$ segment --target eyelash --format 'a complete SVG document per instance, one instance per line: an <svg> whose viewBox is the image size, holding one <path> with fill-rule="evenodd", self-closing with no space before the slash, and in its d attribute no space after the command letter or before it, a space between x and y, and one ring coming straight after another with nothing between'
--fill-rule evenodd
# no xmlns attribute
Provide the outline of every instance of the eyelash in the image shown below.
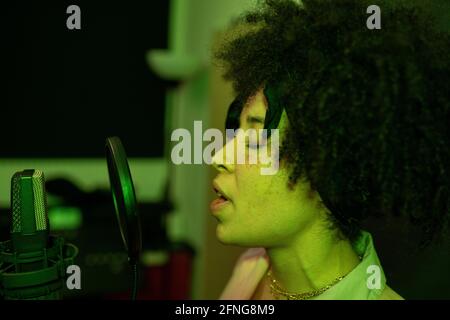
<svg viewBox="0 0 450 320"><path fill-rule="evenodd" d="M267 144L267 141L265 141L263 142L251 144L248 142L246 142L246 147L249 148L258 150L259 149L263 147Z"/></svg>
<svg viewBox="0 0 450 320"><path fill-rule="evenodd" d="M261 143L251 144L247 141L245 142L246 148L258 150L267 143ZM236 137L236 135L234 134L231 136L227 134L227 140L230 140ZM235 128L234 130L236 130Z"/></svg>

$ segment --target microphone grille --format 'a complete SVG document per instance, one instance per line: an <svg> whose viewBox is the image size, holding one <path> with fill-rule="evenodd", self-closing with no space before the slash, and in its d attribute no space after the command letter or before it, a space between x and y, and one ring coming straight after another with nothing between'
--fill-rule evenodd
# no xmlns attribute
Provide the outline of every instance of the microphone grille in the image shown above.
<svg viewBox="0 0 450 320"><path fill-rule="evenodd" d="M17 232L21 232L22 231L21 210L21 203L20 198L21 194L20 173L15 173L12 178L11 188L12 190L11 195L12 195L11 199L12 215L12 227L11 231L15 233Z"/></svg>
<svg viewBox="0 0 450 320"><path fill-rule="evenodd" d="M37 231L48 230L47 203L47 199L45 189L45 181L43 172L39 170L23 170L25 171L15 173L12 178L11 183L11 191L12 224L11 233L28 233Z"/></svg>
<svg viewBox="0 0 450 320"><path fill-rule="evenodd" d="M32 177L33 187L34 203L36 223L36 230L47 230L47 216L46 212L47 208L45 186L45 181L44 177L43 172L39 170L35 170Z"/></svg>

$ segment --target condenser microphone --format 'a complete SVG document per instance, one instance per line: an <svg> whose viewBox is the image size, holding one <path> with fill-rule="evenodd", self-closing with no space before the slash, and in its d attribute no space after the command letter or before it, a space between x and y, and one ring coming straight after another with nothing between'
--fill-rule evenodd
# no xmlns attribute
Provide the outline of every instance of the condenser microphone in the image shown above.
<svg viewBox="0 0 450 320"><path fill-rule="evenodd" d="M66 267L72 264L78 251L76 247L65 243L61 237L54 237L49 235L50 227L48 217L44 175L42 171L30 169L15 173L11 180L11 228L10 232L11 240L0 243L0 294L6 299L61 299L66 276Z"/></svg>
<svg viewBox="0 0 450 320"><path fill-rule="evenodd" d="M24 254L31 252L42 251L47 247L49 239L49 228L44 176L41 170L23 170L25 171L15 173L11 180L11 212L12 216L11 233L12 246L14 251L19 254ZM33 266L21 265L21 271L30 271L26 269L33 269Z"/></svg>

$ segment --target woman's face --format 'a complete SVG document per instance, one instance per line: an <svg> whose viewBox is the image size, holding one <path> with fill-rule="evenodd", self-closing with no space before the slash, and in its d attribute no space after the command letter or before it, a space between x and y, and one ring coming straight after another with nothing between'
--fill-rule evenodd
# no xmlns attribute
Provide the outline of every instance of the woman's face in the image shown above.
<svg viewBox="0 0 450 320"><path fill-rule="evenodd" d="M238 164L235 157L233 163L226 163L226 147L224 147L213 157L213 165L219 172L213 182L214 189L222 194L227 200L214 200L211 206L211 211L218 221L216 235L222 243L246 246L256 246L273 247L287 245L297 237L318 218L320 207L317 200L317 193L311 191L309 183L299 180L293 189L288 187L288 169L281 164L277 172L273 175L261 175L261 168L268 166L259 162L249 165L247 160L244 164ZM240 115L240 129L263 129L265 116L267 108L267 102L262 90L248 100ZM286 113L283 112L278 129L280 138L282 138L288 122ZM235 155L237 154L237 139L233 138L227 144L231 144ZM246 152L253 148L246 145Z"/></svg>

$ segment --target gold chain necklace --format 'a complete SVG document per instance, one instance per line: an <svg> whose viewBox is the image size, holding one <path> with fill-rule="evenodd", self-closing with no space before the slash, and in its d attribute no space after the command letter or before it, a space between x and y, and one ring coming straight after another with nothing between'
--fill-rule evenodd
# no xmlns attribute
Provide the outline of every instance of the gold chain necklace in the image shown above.
<svg viewBox="0 0 450 320"><path fill-rule="evenodd" d="M321 294L342 280L345 276L345 275L337 278L331 283L326 286L309 292L301 293L291 293L286 291L282 288L278 282L272 275L271 270L268 270L267 276L269 279L271 292L273 297L278 300L282 296L286 297L288 301L289 300L304 300L312 298L317 296Z"/></svg>

